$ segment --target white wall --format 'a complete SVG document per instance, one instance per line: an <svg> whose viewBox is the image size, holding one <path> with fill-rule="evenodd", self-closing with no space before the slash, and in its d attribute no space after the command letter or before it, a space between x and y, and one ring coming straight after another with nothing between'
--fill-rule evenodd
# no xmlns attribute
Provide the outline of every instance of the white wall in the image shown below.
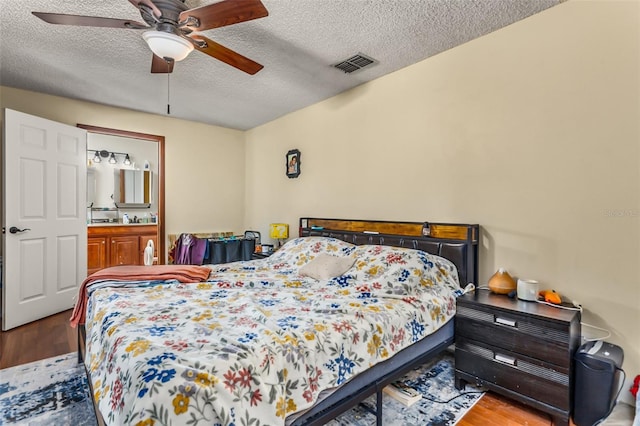
<svg viewBox="0 0 640 426"><path fill-rule="evenodd" d="M480 254L481 285L501 266L517 277L538 279L545 288L554 288L585 305L584 321L611 330L609 341L621 345L625 351L625 369L633 377L640 372L640 132L639 119L640 9L638 1L569 1L537 15L385 77L247 132L246 165L246 227L266 232L269 222L287 222L295 232L300 216L421 221L479 223L483 229ZM295 180L285 177L284 153L293 148L301 149L301 176ZM585 328L587 336L603 335Z"/></svg>

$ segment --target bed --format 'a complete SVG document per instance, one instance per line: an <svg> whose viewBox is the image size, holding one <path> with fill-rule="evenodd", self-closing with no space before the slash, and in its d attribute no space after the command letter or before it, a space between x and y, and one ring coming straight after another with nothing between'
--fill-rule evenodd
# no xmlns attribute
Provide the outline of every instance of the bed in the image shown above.
<svg viewBox="0 0 640 426"><path fill-rule="evenodd" d="M211 424L298 425L323 424L375 392L381 412L381 388L453 343L453 316L460 283L476 282L478 225L441 224L301 218L299 235L270 257L258 260L192 268L206 268L208 277L194 275L185 280L131 274L93 280L87 294L80 330L80 346L100 421L106 424Z"/></svg>

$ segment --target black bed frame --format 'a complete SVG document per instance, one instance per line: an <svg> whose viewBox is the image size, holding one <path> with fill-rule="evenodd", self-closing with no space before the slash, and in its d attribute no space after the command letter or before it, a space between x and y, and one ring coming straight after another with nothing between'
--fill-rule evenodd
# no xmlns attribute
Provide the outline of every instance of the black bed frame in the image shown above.
<svg viewBox="0 0 640 426"><path fill-rule="evenodd" d="M384 245L417 249L446 258L453 262L457 269L461 286L471 283L477 284L478 272L478 256L479 224L465 224L413 222L374 221L315 218L305 217L300 219L299 236L322 236L335 238L358 245L369 244ZM414 355L415 350L410 346L370 370L371 380L364 384L355 380L346 383L338 391L296 418L289 426L320 426L360 403L371 395L376 394L376 410L377 426L382 426L382 389L411 370L425 363L454 343L453 325L450 321L447 327L443 327L434 333L433 337L438 339L438 343L421 353ZM78 329L79 362L83 361L85 354L86 332L84 325L80 325ZM105 424L94 400L94 407L99 425ZM385 374L376 374L378 366L384 367ZM92 380L88 379L93 398Z"/></svg>

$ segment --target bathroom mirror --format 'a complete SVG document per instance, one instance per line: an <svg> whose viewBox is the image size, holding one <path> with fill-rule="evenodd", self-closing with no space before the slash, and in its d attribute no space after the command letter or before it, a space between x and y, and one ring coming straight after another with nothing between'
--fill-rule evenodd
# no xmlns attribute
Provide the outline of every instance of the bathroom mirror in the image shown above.
<svg viewBox="0 0 640 426"><path fill-rule="evenodd" d="M114 169L114 185L113 198L115 203L118 208L149 208L152 201L152 184L151 171L147 170Z"/></svg>

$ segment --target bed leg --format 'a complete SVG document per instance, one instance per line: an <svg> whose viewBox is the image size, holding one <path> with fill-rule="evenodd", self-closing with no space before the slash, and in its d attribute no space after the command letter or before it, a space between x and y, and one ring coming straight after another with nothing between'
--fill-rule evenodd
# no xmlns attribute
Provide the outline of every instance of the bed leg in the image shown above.
<svg viewBox="0 0 640 426"><path fill-rule="evenodd" d="M77 334L78 352L78 364L84 363L83 362L83 358L81 348L82 342L82 340L79 329Z"/></svg>
<svg viewBox="0 0 640 426"><path fill-rule="evenodd" d="M383 400L382 389L378 388L376 394L376 425L378 426L382 426L382 404Z"/></svg>

